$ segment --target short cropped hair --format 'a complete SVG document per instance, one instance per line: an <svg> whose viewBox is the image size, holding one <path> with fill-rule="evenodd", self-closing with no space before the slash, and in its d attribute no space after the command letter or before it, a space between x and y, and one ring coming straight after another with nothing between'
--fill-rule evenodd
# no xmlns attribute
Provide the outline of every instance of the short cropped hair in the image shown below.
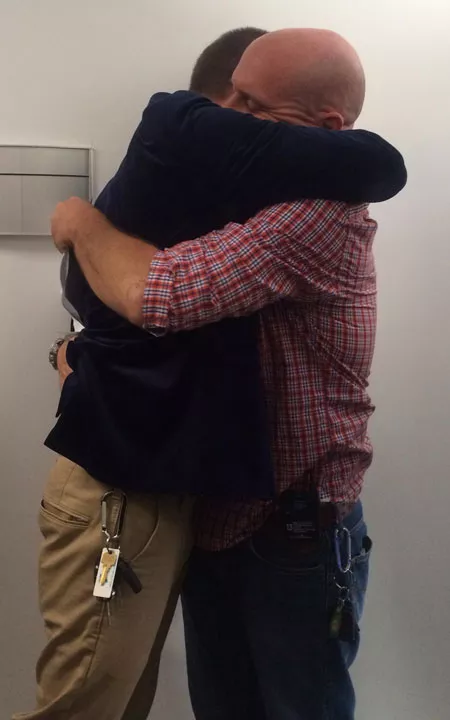
<svg viewBox="0 0 450 720"><path fill-rule="evenodd" d="M222 99L230 92L233 73L239 63L244 52L251 43L268 32L251 26L232 30L225 33L207 47L199 57L194 67L190 83L190 90L213 99Z"/></svg>

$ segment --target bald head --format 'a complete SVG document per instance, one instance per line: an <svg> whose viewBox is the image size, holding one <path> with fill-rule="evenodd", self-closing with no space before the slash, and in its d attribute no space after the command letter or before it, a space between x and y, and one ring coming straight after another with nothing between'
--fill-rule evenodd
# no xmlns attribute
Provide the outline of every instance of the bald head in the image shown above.
<svg viewBox="0 0 450 720"><path fill-rule="evenodd" d="M236 93L249 100L249 111L268 117L272 111L278 112L276 119L305 124L319 125L336 129L352 126L361 112L365 94L365 78L361 62L354 48L341 36L331 31L311 29L287 29L266 34L251 44L244 54L235 72L233 79Z"/></svg>

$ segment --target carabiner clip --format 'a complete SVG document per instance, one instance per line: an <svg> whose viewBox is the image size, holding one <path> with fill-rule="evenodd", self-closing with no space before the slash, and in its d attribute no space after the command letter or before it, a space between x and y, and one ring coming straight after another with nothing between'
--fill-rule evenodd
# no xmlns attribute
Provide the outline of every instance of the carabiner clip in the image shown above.
<svg viewBox="0 0 450 720"><path fill-rule="evenodd" d="M336 528L334 537L335 553L338 570L344 575L350 572L352 561L351 536L348 528L345 527L341 528ZM342 540L342 534L345 538L346 552L345 563L342 562L341 546Z"/></svg>
<svg viewBox="0 0 450 720"><path fill-rule="evenodd" d="M114 530L111 533L108 527L108 500L116 495L116 491L109 491L102 496L101 505L101 512L102 532L106 539L106 546L109 551L111 544L119 540L121 536L126 512L127 502L126 494L122 493L121 503Z"/></svg>

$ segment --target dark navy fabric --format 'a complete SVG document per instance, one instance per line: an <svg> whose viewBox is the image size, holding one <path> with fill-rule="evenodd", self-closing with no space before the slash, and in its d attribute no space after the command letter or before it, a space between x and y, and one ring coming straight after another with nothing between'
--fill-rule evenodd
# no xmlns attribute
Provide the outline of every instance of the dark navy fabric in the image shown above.
<svg viewBox="0 0 450 720"><path fill-rule="evenodd" d="M87 284L75 259L71 257L65 293L68 301L75 307L86 329L69 347L68 360L74 372L64 384L56 425L46 440L47 446L77 463L102 482L129 490L260 497L271 497L274 488L270 451L270 440L260 376L258 349L258 316L226 320L197 330L156 337L130 324L102 304ZM155 95L146 109L120 169L98 198L96 205L117 228L164 248L220 228L230 221L243 222L267 205L309 196L356 202L384 200L400 191L407 179L402 158L394 148L374 134L362 131L340 133L273 123L219 107L190 92Z"/></svg>
<svg viewBox="0 0 450 720"><path fill-rule="evenodd" d="M210 552L195 548L189 560L182 595L189 687L195 720L355 720L355 692L349 670L356 658L360 643L359 623L362 617L369 576L369 564L372 544L363 518L362 507L359 502L342 524L350 533L352 569L344 578L339 572L334 547L334 528L323 533L320 551L293 553L292 540L275 541L269 534L262 546L259 532L248 541L221 552ZM330 621L338 603L336 581L347 587L355 625L346 637L330 638Z"/></svg>

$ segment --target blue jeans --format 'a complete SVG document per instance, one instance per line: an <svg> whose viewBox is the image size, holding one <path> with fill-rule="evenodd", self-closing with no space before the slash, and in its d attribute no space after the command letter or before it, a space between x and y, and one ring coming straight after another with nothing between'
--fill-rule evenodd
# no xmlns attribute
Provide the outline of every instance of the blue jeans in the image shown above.
<svg viewBox="0 0 450 720"><path fill-rule="evenodd" d="M359 626L368 579L368 564L371 544L363 518L362 507L359 503L342 524L352 533L352 572L348 575L355 623L349 637L333 639L330 633L330 620L337 605L336 564L332 529L323 534L320 549L287 562L278 546L276 550L256 535L250 541L230 550L215 554L196 550L191 558L182 595L190 693L196 720L354 720L355 696L349 672L359 647Z"/></svg>

